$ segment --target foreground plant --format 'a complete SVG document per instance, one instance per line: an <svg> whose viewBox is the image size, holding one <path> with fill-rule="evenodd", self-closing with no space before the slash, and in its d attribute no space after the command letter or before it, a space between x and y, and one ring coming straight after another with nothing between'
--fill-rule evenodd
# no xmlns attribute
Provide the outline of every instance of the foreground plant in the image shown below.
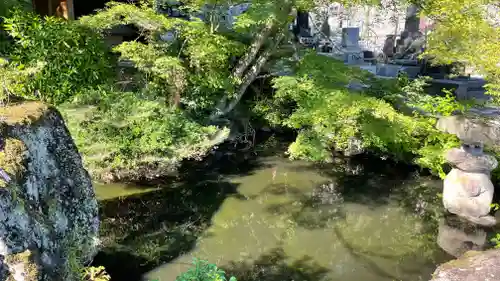
<svg viewBox="0 0 500 281"><path fill-rule="evenodd" d="M228 279L226 279L224 271L218 268L215 264L211 264L204 260L194 259L193 262L193 267L186 272L177 277L175 281L237 281L234 276Z"/></svg>
<svg viewBox="0 0 500 281"><path fill-rule="evenodd" d="M84 270L83 279L81 280L86 281L107 281L111 280L111 277L107 273L104 267L102 266L95 267L91 266L92 267L86 267Z"/></svg>

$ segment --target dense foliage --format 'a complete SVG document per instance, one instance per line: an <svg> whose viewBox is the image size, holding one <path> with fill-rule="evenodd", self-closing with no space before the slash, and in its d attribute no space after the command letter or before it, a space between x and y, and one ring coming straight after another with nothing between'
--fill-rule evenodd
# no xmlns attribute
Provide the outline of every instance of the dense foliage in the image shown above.
<svg viewBox="0 0 500 281"><path fill-rule="evenodd" d="M11 11L15 8L21 8L26 11L26 10L30 10L32 6L32 2L28 0L3 0L0 4L0 17L9 16L10 16L10 11Z"/></svg>
<svg viewBox="0 0 500 281"><path fill-rule="evenodd" d="M341 150L347 149L353 137L360 139L362 147L373 152L391 156L399 160L409 161L417 154L416 162L423 167L429 168L442 175L442 166L444 162L442 151L457 145L457 139L453 136L440 133L434 126L436 118L415 114L406 115L397 110L398 103L405 99L407 105L444 115L460 109L460 105L447 98L426 96L423 92L423 83L419 79L411 83L402 77L399 81L373 81L373 77L334 60L327 60L323 56L310 53L304 57L298 65L295 75L276 78L273 82L276 89L274 96L258 103L256 109L264 114L271 123L283 125L300 130L297 139L289 148L290 155L295 158L303 158L315 161L332 161L331 147ZM355 92L347 89L346 85L355 79L372 87L362 92ZM295 109L290 111L289 101L293 101Z"/></svg>
<svg viewBox="0 0 500 281"><path fill-rule="evenodd" d="M154 96L150 98L138 98L138 93L117 91L104 88L85 92L85 100L76 98L75 102L61 106L71 132L77 143L80 151L85 157L86 164L94 176L112 176L116 180L121 178L128 179L153 178L164 173L172 173L183 158L199 158L212 147L214 142L226 137L228 130L219 130L214 126L204 126L190 119L185 113L165 105L165 99Z"/></svg>
<svg viewBox="0 0 500 281"><path fill-rule="evenodd" d="M42 19L36 15L15 11L6 21L6 29L13 40L9 55L10 63L2 62L1 77L3 88L3 97L13 94L27 98L34 98L60 105L72 133L90 171L97 178L133 179L148 178L172 172L183 158L199 158L214 145L227 137L227 130L201 124L173 105L175 95L171 95L183 82L179 79L206 80L194 76L186 77L180 72L170 71L173 61L163 54L161 48L139 43L127 43L117 47L122 56L133 60L140 71L135 76L137 86L131 91L122 91L115 75L115 60L102 40L101 34L90 30L91 25L85 25L80 22L67 22L51 17ZM227 65L215 64L199 70L200 75L210 77L218 66L220 71L227 69ZM204 96L193 92L194 99L202 100ZM199 108L202 102L193 103L192 108ZM188 47L185 52L193 52ZM200 82L200 92L204 85ZM197 52L192 56L201 56ZM198 63L203 64L201 57Z"/></svg>
<svg viewBox="0 0 500 281"><path fill-rule="evenodd" d="M380 81L358 69L349 67L340 62L305 51L294 43L288 28L297 10L313 8L317 3L311 0L254 1L247 12L238 17L232 28L220 20L223 11L234 2L193 0L185 3L185 14L197 15L204 11L204 21L192 16L190 20L168 17L158 13L150 1L142 1L141 5L111 3L103 10L74 22L66 22L52 18L43 19L31 14L15 12L6 20L7 31L14 40L9 56L13 61L2 68L4 91L59 104L88 166L95 175L111 174L119 178L150 177L173 170L182 159L202 157L214 145L228 137L228 130L220 126L252 119L238 120L241 112L264 118L272 125L293 128L300 133L289 149L290 157L319 161L331 161L333 149L346 150L355 139L363 149L409 162L413 161L442 175L442 151L457 144L456 137L438 132L434 127L437 115L445 115L464 108L451 97L430 97L423 92L421 80L412 81L402 78L396 81ZM451 1L427 0L418 3L427 15L438 21L427 53L445 60L469 58L468 62L489 76L494 86L498 69L494 65L498 40L493 33L498 28L481 19L473 8L470 12L481 28L480 36L466 33L450 38L458 42L452 48L438 40L452 31L456 33L463 17L447 16L471 6L473 0L458 3L449 11L436 9ZM110 29L120 25L133 25L139 29L140 40L125 42L109 50L101 41ZM270 81L260 77L277 68L282 71L285 65L293 74L272 79L272 92L256 86ZM117 54L120 60L133 62L135 72L125 73L116 66L111 52ZM376 1L359 1L343 3L349 5L377 5ZM347 87L352 81L366 85L362 90L352 90ZM492 41L474 45L472 39L489 36ZM471 55L477 51L492 55L480 59Z"/></svg>
<svg viewBox="0 0 500 281"><path fill-rule="evenodd" d="M110 77L112 69L112 60L105 48L102 38L77 22L67 22L56 18L50 17L43 19L34 14L19 10L15 10L10 17L5 19L4 27L14 41L14 45L9 55L13 62L12 67L22 69L35 65L39 66L39 70L30 77L16 93L26 97L35 97L41 100L56 104L67 101L76 93L94 85L102 84Z"/></svg>
<svg viewBox="0 0 500 281"><path fill-rule="evenodd" d="M487 78L490 83L488 86L490 92L497 100L500 95L500 8L497 0L488 0L484 1L472 0L459 1L451 0L424 0L426 1L415 1L421 9L423 14L433 20L435 27L428 40L429 47L426 52L426 55L433 57L437 63L442 62L460 61L473 68Z"/></svg>

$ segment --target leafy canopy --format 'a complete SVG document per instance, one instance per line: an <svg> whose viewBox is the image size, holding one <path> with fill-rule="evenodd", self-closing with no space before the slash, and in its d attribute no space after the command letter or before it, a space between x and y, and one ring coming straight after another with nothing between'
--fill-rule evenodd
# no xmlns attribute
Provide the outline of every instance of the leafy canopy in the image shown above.
<svg viewBox="0 0 500 281"><path fill-rule="evenodd" d="M41 99L56 103L67 103L62 107L86 162L96 170L104 169L133 171L141 167L166 169L186 158L200 158L220 138L227 136L227 132L205 123L212 112L226 104L228 114L241 99L249 101L255 112L277 126L286 126L300 131L297 140L288 148L292 157L320 161L331 161L331 149L347 149L353 137L359 139L363 148L407 161L414 161L442 175L442 151L457 144L456 137L438 132L434 127L436 117L403 112L402 108L410 106L445 115L463 108L450 97L438 98L424 95L421 81L379 81L358 69L351 68L338 61L307 52L298 62L292 62L293 75L273 79L273 91L260 92L248 89L258 80L257 75L287 59L291 52L288 28L297 10L313 8L317 2L310 0L253 1L248 11L237 18L233 29L226 29L220 22L221 10L239 2L194 0L186 2L186 12L193 14L205 13L205 21L194 18L188 21L158 14L151 4L136 5L109 2L106 8L76 22L67 23L51 18L44 19L18 14L7 20L9 33L16 39L12 68L37 65L40 61L43 67L32 81L9 80L8 87L29 95L35 88L41 92ZM430 42L428 53L444 61L464 57L495 79L495 45L484 40L478 45L471 44L472 30L451 37L457 44L440 43L438 39L458 32L458 25L465 20L458 7L470 7L475 20L482 29L480 38L497 38L493 33L496 29L481 19L473 9L472 0L449 2L442 0L429 0L421 3L424 12L433 17L442 16ZM121 90L107 81L120 82L110 72L113 61L102 44L101 38L109 29L119 25L135 25L145 39L120 44L112 50L122 59L132 61L137 72L133 74L134 89ZM358 91L349 90L345 87L354 80L371 87ZM379 4L373 1L345 1L344 5ZM472 56L473 52L484 49L482 60ZM168 33L174 40L160 40ZM448 9L439 14L436 6Z"/></svg>
<svg viewBox="0 0 500 281"><path fill-rule="evenodd" d="M428 40L428 48L425 53L434 58L436 63L448 63L454 61L463 62L485 76L489 83L489 91L497 100L500 94L500 7L497 0L424 0L416 3L421 7L421 13L434 21L434 29L430 34Z"/></svg>
<svg viewBox="0 0 500 281"><path fill-rule="evenodd" d="M89 87L104 83L112 72L112 60L105 48L102 38L77 22L67 22L57 18L49 17L43 19L37 15L16 9L11 12L11 16L5 19L4 28L14 40L14 45L11 49L9 56L12 61L11 66L20 70L37 66L38 70L17 90L16 94L31 98L35 98L55 104L59 104L69 100L75 93Z"/></svg>
<svg viewBox="0 0 500 281"><path fill-rule="evenodd" d="M276 92L271 98L259 102L255 109L274 124L281 125L300 130L297 139L289 148L290 157L319 161L332 161L332 148L343 150L348 149L352 137L360 139L362 147L373 152L392 156L396 159L410 161L414 154L418 156L415 162L443 176L442 166L444 162L442 151L458 144L455 136L444 134L435 129L436 118L419 115L406 115L396 109L397 102L402 96L421 109L435 106L441 104L445 115L456 109L454 100L444 100L438 97L433 98L424 94L420 84L409 85L403 80L394 83L377 81L356 69L345 65L341 62L310 52L300 62L296 73L292 76L275 78L273 81ZM347 84L355 79L371 86L369 90L357 92L347 89ZM406 92L408 88L418 92L422 98L417 99ZM291 100L294 110L290 110ZM382 92L383 98L377 97Z"/></svg>

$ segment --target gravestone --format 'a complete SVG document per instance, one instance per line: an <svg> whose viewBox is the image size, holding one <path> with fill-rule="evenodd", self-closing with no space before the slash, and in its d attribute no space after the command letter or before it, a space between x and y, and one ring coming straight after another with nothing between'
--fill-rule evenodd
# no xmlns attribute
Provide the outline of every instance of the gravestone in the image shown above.
<svg viewBox="0 0 500 281"><path fill-rule="evenodd" d="M344 62L348 64L358 64L363 63L363 52L359 45L360 31L359 27L351 27L347 28L342 28L342 39L341 43L342 47L342 51L344 55Z"/></svg>
<svg viewBox="0 0 500 281"><path fill-rule="evenodd" d="M346 48L347 49L359 49L359 42L360 34L359 36L360 29L357 27L350 27L346 28L342 28L342 47Z"/></svg>

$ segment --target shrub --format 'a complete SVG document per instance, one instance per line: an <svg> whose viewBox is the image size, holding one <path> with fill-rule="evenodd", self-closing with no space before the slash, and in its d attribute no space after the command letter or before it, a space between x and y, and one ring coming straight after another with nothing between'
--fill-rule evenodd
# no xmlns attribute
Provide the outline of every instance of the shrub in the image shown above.
<svg viewBox="0 0 500 281"><path fill-rule="evenodd" d="M37 15L19 10L14 10L10 17L6 18L4 27L7 32L14 40L14 45L9 55L14 65L19 68L36 64L42 64L43 68L35 74L23 85L22 93L15 93L35 97L43 101L59 104L67 100L76 93L86 88L101 84L112 75L112 59L100 36L74 21L69 22L52 17L41 18ZM35 90L39 91L36 97Z"/></svg>
<svg viewBox="0 0 500 281"><path fill-rule="evenodd" d="M143 97L141 93L116 91L108 87L102 87L98 89L88 91L76 96L74 102L60 106L71 133L81 153L85 155L84 162L92 174L97 177L109 172L120 177L131 178L143 176L147 177L173 171L181 160L187 158L199 158L209 151L218 138L222 138L228 134L227 130L219 131L217 127L211 126L205 126L194 121L181 111L165 105L165 99Z"/></svg>
<svg viewBox="0 0 500 281"><path fill-rule="evenodd" d="M211 264L204 260L194 259L193 264L194 266L187 271L176 278L176 281L237 281L234 276L228 279L226 279L224 271L218 268L215 264Z"/></svg>
<svg viewBox="0 0 500 281"><path fill-rule="evenodd" d="M0 17L9 16L10 12L13 8L20 8L24 10L30 10L32 6L32 1L28 0L2 0L0 4Z"/></svg>
<svg viewBox="0 0 500 281"><path fill-rule="evenodd" d="M400 161L414 161L423 168L427 168L444 177L443 166L444 162L443 151L458 144L457 138L453 135L442 133L435 128L436 118L432 116L427 116L417 113L404 114L398 106L410 106L424 110L432 109L435 114L450 114L453 110L462 109L453 99L434 97L425 94L422 88L423 84L418 80L411 83L405 80L395 81L379 81L367 74L333 59L326 59L320 55L310 53L305 56L299 64L295 75L275 78L273 82L276 90L273 97L256 103L255 111L262 115L273 124L281 125L300 130L297 139L289 148L290 157L316 161L332 161L331 149L347 150L351 138L355 137L361 141L361 146L371 152L391 156ZM359 81L372 87L357 92L347 89L346 85L353 81Z"/></svg>

